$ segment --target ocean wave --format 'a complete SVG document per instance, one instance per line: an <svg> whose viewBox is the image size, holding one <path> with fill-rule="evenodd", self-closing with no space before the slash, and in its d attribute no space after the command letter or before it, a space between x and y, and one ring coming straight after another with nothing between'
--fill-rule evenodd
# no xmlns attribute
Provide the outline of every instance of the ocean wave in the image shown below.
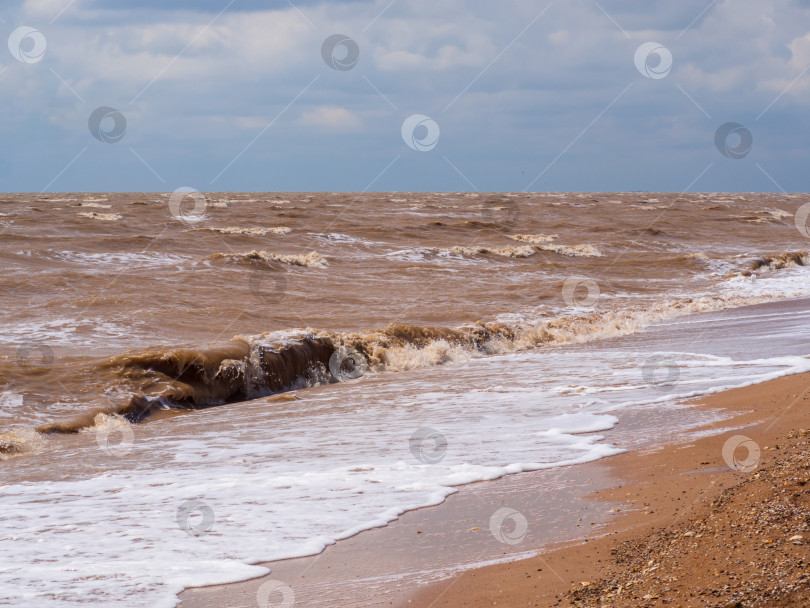
<svg viewBox="0 0 810 608"><path fill-rule="evenodd" d="M549 235L543 234L515 234L508 237L514 240L528 243L534 245L539 245L548 243L559 236L556 234Z"/></svg>
<svg viewBox="0 0 810 608"><path fill-rule="evenodd" d="M83 212L76 214L83 217L105 221L116 221L121 219L122 215L114 213Z"/></svg>
<svg viewBox="0 0 810 608"><path fill-rule="evenodd" d="M806 251L797 251L795 252L786 252L775 255L763 256L751 262L748 274L761 269L778 270L788 268L795 268L810 265L810 254Z"/></svg>
<svg viewBox="0 0 810 608"><path fill-rule="evenodd" d="M535 248L531 246L513 247L486 247L480 246L476 247L454 246L448 250L454 253L470 256L483 255L488 255L488 254L512 258L524 258L536 254Z"/></svg>
<svg viewBox="0 0 810 608"><path fill-rule="evenodd" d="M572 257L602 257L603 254L595 247L589 244L581 244L570 246L562 245L549 244L545 245L536 245L537 248L544 251L549 251L561 255Z"/></svg>
<svg viewBox="0 0 810 608"><path fill-rule="evenodd" d="M784 218L793 217L793 213L787 211L779 208L767 208L758 211L757 213L768 215L778 220Z"/></svg>
<svg viewBox="0 0 810 608"><path fill-rule="evenodd" d="M427 247L422 247L395 251L384 254L386 258L408 262L417 262L424 261L429 258L438 258L452 260L456 263L464 261L468 263L476 263L471 259L479 256L494 255L509 258L524 258L536 254L536 249L530 246L520 247L454 246L449 248Z"/></svg>
<svg viewBox="0 0 810 608"><path fill-rule="evenodd" d="M0 461L7 460L14 457L29 454L36 453L42 450L44 443L40 434L33 429L29 428L20 428L2 432L0 432Z"/></svg>
<svg viewBox="0 0 810 608"><path fill-rule="evenodd" d="M778 208L768 208L757 210L743 210L744 215L730 215L717 218L722 221L731 222L743 222L751 224L759 224L784 223L785 218L794 216L793 214ZM704 207L702 210L727 210L729 207L713 207Z"/></svg>
<svg viewBox="0 0 810 608"><path fill-rule="evenodd" d="M291 233L291 228L283 226L276 227L208 227L192 229L188 231L206 231L232 235L239 235L262 236L269 234L274 234L281 235Z"/></svg>
<svg viewBox="0 0 810 608"><path fill-rule="evenodd" d="M228 262L253 264L258 263L273 263L275 262L290 265L314 268L324 268L328 267L328 263L326 259L315 251L305 254L279 254L254 250L246 253L216 253L203 258L207 261L216 261L223 260Z"/></svg>
<svg viewBox="0 0 810 608"><path fill-rule="evenodd" d="M570 257L602 257L602 253L595 247L589 244L579 244L570 246L551 243L559 235L533 234L516 234L510 236L511 239L523 242L529 243L539 250L551 252Z"/></svg>
<svg viewBox="0 0 810 608"><path fill-rule="evenodd" d="M112 206L108 204L102 204L94 202L79 202L78 205L80 207L99 208L108 209Z"/></svg>
<svg viewBox="0 0 810 608"><path fill-rule="evenodd" d="M691 314L755 304L793 295L787 292L776 295L765 285L738 276L756 288L746 292L739 283L729 283L725 293L690 297L666 298L647 304L604 310L568 311L552 314L514 316L497 321L480 321L453 328L392 323L383 328L353 332L336 332L309 328L235 337L231 341L202 349L184 348L157 348L114 357L101 364L95 373L99 376L110 374L111 390L125 397L104 408L94 408L70 420L41 426L38 431L70 433L99 424L99 414L121 417L130 423L138 423L167 408L190 410L238 402L344 380L336 370L335 360L340 364L352 352L352 364L373 373L399 372L488 356L508 354L633 334L655 322Z"/></svg>
<svg viewBox="0 0 810 608"><path fill-rule="evenodd" d="M71 263L95 266L104 265L115 265L135 267L175 265L183 262L187 259L176 255L153 252L133 253L96 253L47 250L47 252L30 252L26 251L14 252L19 255L25 255L38 254L44 257L56 259Z"/></svg>
<svg viewBox="0 0 810 608"><path fill-rule="evenodd" d="M456 222L445 222L438 220L433 221L426 225L429 228L454 228L484 230L504 230L504 225L496 221L485 219L480 220L475 219L473 220L467 220ZM424 225L419 227L424 229Z"/></svg>

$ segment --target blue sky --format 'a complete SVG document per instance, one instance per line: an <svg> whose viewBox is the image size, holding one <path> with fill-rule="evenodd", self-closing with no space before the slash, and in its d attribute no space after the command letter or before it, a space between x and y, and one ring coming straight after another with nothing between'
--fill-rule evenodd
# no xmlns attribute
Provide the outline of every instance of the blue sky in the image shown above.
<svg viewBox="0 0 810 608"><path fill-rule="evenodd" d="M6 2L0 10L0 27L9 44L0 46L0 92L5 110L0 117L0 191L170 191L182 186L204 191L360 191L364 190L597 191L809 191L810 3L806 0L648 0L554 0L359 0L343 2L251 0L27 0ZM360 54L346 69L333 69L322 57L323 42L338 33L353 41ZM715 144L716 132L727 123L736 123L722 149ZM112 108L95 128L96 138L87 123L98 107ZM402 124L419 124L409 147L402 134ZM638 49L658 48L636 66ZM333 56L339 68L347 49L339 44ZM408 121L416 113L430 121ZM417 145L429 135L431 145Z"/></svg>

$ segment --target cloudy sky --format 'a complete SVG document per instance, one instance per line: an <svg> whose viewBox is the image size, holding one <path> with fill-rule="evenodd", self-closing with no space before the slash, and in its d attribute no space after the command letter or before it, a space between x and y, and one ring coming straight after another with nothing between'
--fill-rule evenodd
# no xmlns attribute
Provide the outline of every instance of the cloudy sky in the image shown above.
<svg viewBox="0 0 810 608"><path fill-rule="evenodd" d="M808 191L810 171L810 0L501 0L361 0L324 2L305 0L7 0L0 9L0 26L9 46L0 52L1 139L0 191L170 191L182 186L207 191L479 190L484 191Z"/></svg>

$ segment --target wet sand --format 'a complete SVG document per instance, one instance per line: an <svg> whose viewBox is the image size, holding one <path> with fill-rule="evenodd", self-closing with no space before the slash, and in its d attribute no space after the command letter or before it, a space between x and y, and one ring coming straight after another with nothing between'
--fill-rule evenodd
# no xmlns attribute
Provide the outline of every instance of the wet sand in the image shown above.
<svg viewBox="0 0 810 608"><path fill-rule="evenodd" d="M186 590L180 597L184 607L257 607L256 591L270 580L279 580L295 591L295 605L470 607L499 605L514 606L650 606L665 605L666 594L659 590L634 604L628 595L602 601L583 595L581 590L597 589L600 578L631 576L628 555L621 543L645 544L653 535L695 526L695 520L713 509L712 502L732 487L745 494L753 475L769 469L790 450L806 453L809 439L800 430L809 428L810 374L800 374L695 400L692 407L678 412L682 416L721 409L732 417L704 426L698 439L682 443L665 443L585 465L511 476L495 481L466 486L438 507L409 512L385 528L369 531L331 546L319 556L266 564L272 574L242 583ZM718 598L729 597L737 587L704 565L728 558L728 546L714 546L707 537L699 547L701 577L688 570L679 584L684 597L707 588L727 589L685 606L722 605ZM406 562L434 572L461 563L491 560L493 543L500 548L500 563L467 570L439 582L406 589L380 575ZM504 505L527 515L528 533L514 545L500 544L488 527L493 512ZM761 459L755 471L732 470L724 460L724 444L737 435L749 437L760 449ZM753 553L747 545L736 552L746 564ZM738 464L747 465L744 446L734 452ZM806 548L775 537L775 541L806 553ZM681 570L695 567L685 559L678 562ZM571 589L580 589L579 599L567 597ZM268 606L283 605L280 593ZM727 514L732 523L739 513ZM679 578L674 572L662 575Z"/></svg>

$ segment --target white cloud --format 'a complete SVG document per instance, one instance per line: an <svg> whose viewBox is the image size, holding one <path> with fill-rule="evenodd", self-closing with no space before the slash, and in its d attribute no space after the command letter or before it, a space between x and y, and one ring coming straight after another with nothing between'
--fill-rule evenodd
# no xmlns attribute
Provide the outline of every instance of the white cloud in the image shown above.
<svg viewBox="0 0 810 608"><path fill-rule="evenodd" d="M312 110L304 111L297 123L303 126L316 127L323 127L328 129L343 130L356 128L360 126L361 122L357 115L346 108L330 106L321 106Z"/></svg>
<svg viewBox="0 0 810 608"><path fill-rule="evenodd" d="M22 8L25 15L35 19L45 19L50 20L54 18L71 4L73 0L25 0Z"/></svg>
<svg viewBox="0 0 810 608"><path fill-rule="evenodd" d="M797 69L805 69L810 63L810 32L802 36L794 39L787 45L791 52L791 57L790 62L792 66Z"/></svg>

